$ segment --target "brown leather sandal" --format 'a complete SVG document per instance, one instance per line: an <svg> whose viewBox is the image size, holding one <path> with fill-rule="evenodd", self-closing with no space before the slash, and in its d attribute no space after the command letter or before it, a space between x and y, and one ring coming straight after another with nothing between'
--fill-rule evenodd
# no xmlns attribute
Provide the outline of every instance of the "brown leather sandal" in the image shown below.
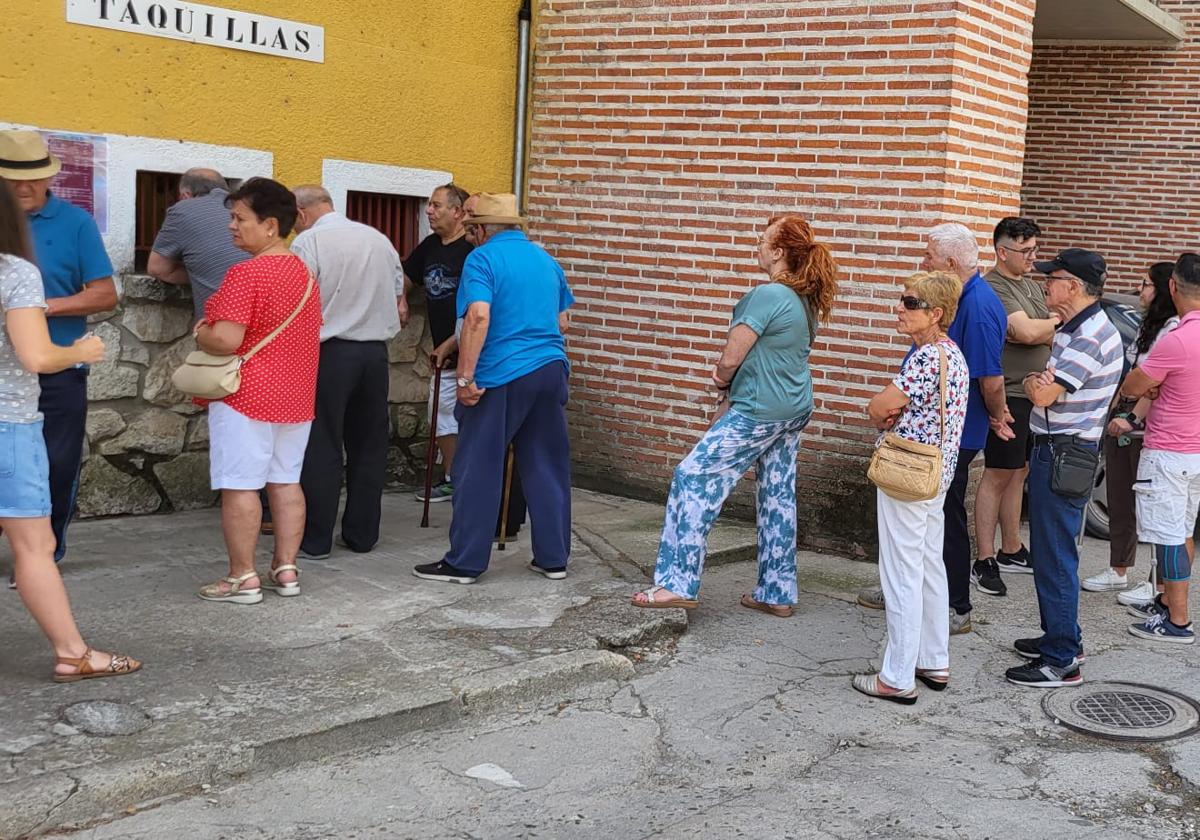
<svg viewBox="0 0 1200 840"><path fill-rule="evenodd" d="M793 607L789 605L775 605L757 601L750 594L742 594L740 602L743 607L754 609L775 617L784 618L792 617L794 611Z"/></svg>
<svg viewBox="0 0 1200 840"><path fill-rule="evenodd" d="M57 664L69 665L77 669L76 673L70 674L53 673L53 682L66 683L84 680L127 675L135 672L141 669L142 663L125 655L112 654L110 663L105 669L97 671L91 665L90 661L93 651L89 646L81 658L57 657Z"/></svg>

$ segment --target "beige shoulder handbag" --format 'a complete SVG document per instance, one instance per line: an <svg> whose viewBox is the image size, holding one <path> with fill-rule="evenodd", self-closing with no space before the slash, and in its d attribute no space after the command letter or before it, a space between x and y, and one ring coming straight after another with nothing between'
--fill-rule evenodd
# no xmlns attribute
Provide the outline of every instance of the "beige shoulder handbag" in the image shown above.
<svg viewBox="0 0 1200 840"><path fill-rule="evenodd" d="M311 296L315 283L314 275L309 270L307 287L297 307L283 322L243 355L214 355L201 350L193 351L186 356L184 363L172 374L172 384L181 392L200 398L218 400L236 393L240 387L242 366L274 339L298 316Z"/></svg>
<svg viewBox="0 0 1200 840"><path fill-rule="evenodd" d="M877 447L870 461L867 474L869 479L891 498L904 502L927 501L936 497L940 489L943 462L941 446L909 441L892 432L888 432ZM938 345L940 361L939 387L940 391L940 442L945 440L946 387L947 363L945 349Z"/></svg>

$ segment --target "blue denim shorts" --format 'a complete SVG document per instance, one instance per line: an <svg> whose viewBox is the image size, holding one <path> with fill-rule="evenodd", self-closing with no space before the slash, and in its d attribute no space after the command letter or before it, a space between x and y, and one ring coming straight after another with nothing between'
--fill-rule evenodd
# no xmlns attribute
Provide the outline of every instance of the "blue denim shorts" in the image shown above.
<svg viewBox="0 0 1200 840"><path fill-rule="evenodd" d="M34 518L49 517L51 509L48 456L43 435L43 420L30 423L0 422L0 518Z"/></svg>

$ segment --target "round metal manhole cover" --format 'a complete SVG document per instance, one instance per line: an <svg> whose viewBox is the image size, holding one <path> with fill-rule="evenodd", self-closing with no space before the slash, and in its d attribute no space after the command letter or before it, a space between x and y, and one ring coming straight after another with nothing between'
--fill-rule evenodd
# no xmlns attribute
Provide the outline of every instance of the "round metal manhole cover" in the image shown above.
<svg viewBox="0 0 1200 840"><path fill-rule="evenodd" d="M1111 740L1132 741L1160 741L1185 737L1200 731L1200 703L1179 693L1143 684L1116 682L1102 682L1057 690L1045 696L1042 701L1043 711L1056 722L1075 731Z"/></svg>

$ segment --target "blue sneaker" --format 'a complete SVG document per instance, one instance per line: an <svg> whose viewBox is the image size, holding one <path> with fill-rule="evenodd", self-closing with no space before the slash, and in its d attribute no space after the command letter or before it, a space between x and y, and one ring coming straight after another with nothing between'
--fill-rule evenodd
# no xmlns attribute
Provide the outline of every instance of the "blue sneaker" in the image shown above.
<svg viewBox="0 0 1200 840"><path fill-rule="evenodd" d="M1143 623L1131 625L1128 630L1130 634L1143 639L1180 644L1193 644L1195 640L1193 628L1191 622L1185 627L1180 627L1171 623L1166 614L1158 613Z"/></svg>
<svg viewBox="0 0 1200 840"><path fill-rule="evenodd" d="M1153 600L1147 603L1135 604L1126 604L1127 613L1144 621L1150 619L1158 615L1164 615L1168 612L1167 608L1162 601L1161 594Z"/></svg>

